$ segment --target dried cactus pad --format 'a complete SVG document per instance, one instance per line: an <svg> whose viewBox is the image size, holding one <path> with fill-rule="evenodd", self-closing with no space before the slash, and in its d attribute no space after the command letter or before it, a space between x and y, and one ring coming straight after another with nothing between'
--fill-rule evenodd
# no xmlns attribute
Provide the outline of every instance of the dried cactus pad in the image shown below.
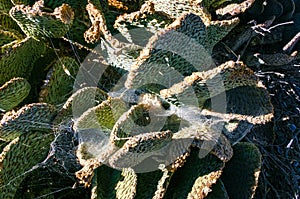
<svg viewBox="0 0 300 199"><path fill-rule="evenodd" d="M29 93L31 87L30 86L26 79L22 78L14 78L12 79L4 84L4 85L0 87L0 110L4 111L8 111L15 107L16 106L26 98Z"/></svg>

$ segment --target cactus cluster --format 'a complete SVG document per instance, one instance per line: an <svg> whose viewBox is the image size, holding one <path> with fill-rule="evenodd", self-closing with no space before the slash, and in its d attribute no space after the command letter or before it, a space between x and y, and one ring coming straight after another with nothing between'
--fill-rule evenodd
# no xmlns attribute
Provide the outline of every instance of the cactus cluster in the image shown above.
<svg viewBox="0 0 300 199"><path fill-rule="evenodd" d="M239 1L213 0L190 1L186 0L166 1L162 0L142 1L132 0L128 1L102 0L75 1L71 0L57 1L42 0L36 1L0 1L0 36L1 40L0 69L0 109L1 113L0 136L0 198L33 198L37 197L58 198L77 196L86 198L253 198L257 186L262 157L257 147L243 139L253 128L271 122L273 115L273 108L267 91L253 71L244 62L217 58L213 60L216 45L236 28L240 22L238 15L248 12L258 1L251 0ZM144 43L134 43L136 35L131 35L138 26L148 38L141 39ZM54 190L58 182L62 182L61 189L76 184L69 192ZM91 48L100 44L105 57ZM127 42L119 40L114 35L117 31ZM84 68L79 64L89 52L88 59L84 60ZM46 174L52 176L45 180L41 177ZM100 72L102 78L96 78Z"/></svg>

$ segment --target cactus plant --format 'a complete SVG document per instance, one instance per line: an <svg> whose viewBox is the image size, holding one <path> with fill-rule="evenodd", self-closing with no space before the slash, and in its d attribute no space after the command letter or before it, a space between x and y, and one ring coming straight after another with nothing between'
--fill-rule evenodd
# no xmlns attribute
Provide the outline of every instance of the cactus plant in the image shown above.
<svg viewBox="0 0 300 199"><path fill-rule="evenodd" d="M242 61L227 61L216 65L211 57L217 44L237 26L240 20L234 15L223 20L216 20L208 13L230 3L221 0L193 2L181 0L175 2L154 0L141 6L141 1L97 1L69 1L12 1L8 3L0 2L0 10L7 14L0 19L7 31L0 32L4 39L1 44L0 71L0 108L3 113L0 126L1 149L0 160L0 198L13 198L22 197L21 185L39 178L39 162L48 163L55 169L55 158L59 162L66 156L65 165L77 170L76 177L86 188L86 192L91 191L91 198L214 198L223 197L250 198L254 195L261 162L260 151L251 143L239 143L255 125L270 122L273 115L273 110L268 93L253 71ZM126 49L126 42L117 43L112 33L118 29L125 38L129 40L132 26L147 27L151 34L139 55L119 58L109 63L108 69L99 84L93 85L76 84L75 78L79 68L78 62L80 58L74 59L65 45L65 35L70 36L74 53L74 44L89 49L85 42L106 45L108 57L117 56L108 50L124 44ZM41 69L47 70L51 68L45 84L40 88L30 85L34 72L33 67L41 64ZM79 143L76 150L65 147L58 138L67 132ZM38 103L33 103L18 107L28 95L30 87L40 92ZM50 63L41 63L41 59L49 49L62 54ZM218 111L213 100L226 93L225 109ZM117 20L107 17L111 14L109 9L134 12L121 15ZM37 191L32 195L51 195L51 184L47 187ZM90 74L93 81L93 67L98 69L95 60L88 60L92 67ZM126 77L119 91L120 85L115 86L121 76ZM193 104L192 100L181 103L180 98L192 99L194 96L197 102ZM245 176L233 175L235 169L244 172ZM76 154L83 169L74 163ZM236 192L232 187L239 186L244 192ZM28 178L28 173L36 171L33 178ZM56 48L57 44L64 49L61 53ZM110 24L115 23L115 29L105 23ZM60 147L63 153L55 151ZM83 6L87 11L81 13ZM253 1L245 1L252 5ZM222 88L217 87L221 82ZM91 22L85 23L88 18Z"/></svg>

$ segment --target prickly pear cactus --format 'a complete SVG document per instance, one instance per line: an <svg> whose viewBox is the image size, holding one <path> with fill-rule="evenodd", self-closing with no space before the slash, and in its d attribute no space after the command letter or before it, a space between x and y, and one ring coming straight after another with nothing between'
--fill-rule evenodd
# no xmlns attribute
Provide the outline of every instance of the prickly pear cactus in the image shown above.
<svg viewBox="0 0 300 199"><path fill-rule="evenodd" d="M64 197L103 198L253 198L257 186L262 157L257 147L244 139L255 126L270 123L273 117L273 109L268 92L253 70L244 61L231 59L218 51L222 43L239 27L241 20L238 15L248 12L255 4L254 0L238 1L215 0L189 1L185 0L171 1L154 0L145 2L133 0L127 1L102 0L74 1L14 1L0 2L1 39L0 70L0 141L0 198L23 198L38 197L60 198ZM144 29L137 36L145 36L136 45L137 35L131 35L137 27ZM88 53L94 55L83 60ZM43 181L42 176L52 176ZM83 67L79 62L84 62L87 66ZM119 37L113 36L118 31Z"/></svg>
<svg viewBox="0 0 300 199"><path fill-rule="evenodd" d="M85 186L92 186L92 198L105 198L101 189L106 183L115 187L113 192L105 196L112 198L203 198L215 190L213 185L217 183L222 185L222 195L229 195L220 177L225 171L226 166L234 154L231 144L236 143L244 137L246 129L258 123L268 122L272 117L272 108L266 91L252 71L241 62L230 61L211 69L197 72L191 64L176 55L157 49L159 45L172 45L169 40L172 35L172 31L177 31L185 34L199 42L208 54L212 51L214 45L226 35L236 24L238 20L210 22L210 17L194 14L183 14L167 27L152 37L137 59L138 61L131 67L125 83L126 89L135 89L142 88L144 94L122 93L118 98L110 98L87 110L75 122L73 127L81 140L77 153L80 163L85 166L75 174ZM220 94L227 91L229 103L225 114L216 114L208 111L206 116L196 108L205 108L205 103L211 98ZM167 65L184 76L182 79L174 79L167 88L161 88L147 83L152 81L153 77L149 74L157 74L157 84L167 76L168 70L164 70L164 60L170 60ZM190 88L194 88L198 100L198 106L193 109L189 109L172 102L172 97L183 95ZM253 89L253 97L248 102L247 106L243 106L243 97L241 101L233 99L243 90L247 88ZM211 93L209 91L209 82L217 80L216 75L224 81L224 90L216 90ZM102 180L100 175L108 170L107 166L123 171L112 174L112 179ZM232 126L236 124L233 119L237 120L244 125L227 128L224 134L217 134L218 125ZM199 158L205 149L200 147L207 142L213 143L214 146L205 158ZM260 157L255 145L250 145L254 147L249 149L249 153L258 153L249 162L260 162ZM245 185L254 195L257 178L254 184ZM159 122L168 114L165 125L159 130ZM129 107L125 99L128 99L128 95L135 99ZM142 173L151 166L161 170ZM195 57L203 55L201 51L193 52ZM207 120L209 114L215 115L212 120ZM255 95L261 96L261 100L255 101ZM144 12L144 9L134 14L140 15ZM185 145L186 139L191 141L189 145ZM130 18L125 15L121 20L126 20ZM249 108L249 104L256 104L253 108ZM184 48L186 42L178 46ZM254 175L250 168L249 176ZM156 161L149 161L152 157ZM261 167L257 166L255 171ZM229 114L236 114L235 117ZM235 197L231 192L230 196ZM148 123L152 123L149 128ZM147 187L145 191L142 187ZM195 63L195 60L189 61ZM198 126L197 122L201 121Z"/></svg>

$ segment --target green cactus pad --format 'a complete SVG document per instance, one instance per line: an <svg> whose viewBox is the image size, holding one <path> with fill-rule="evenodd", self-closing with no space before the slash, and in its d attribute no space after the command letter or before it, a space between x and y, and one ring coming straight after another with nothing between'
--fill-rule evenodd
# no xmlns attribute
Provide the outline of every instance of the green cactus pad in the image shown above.
<svg viewBox="0 0 300 199"><path fill-rule="evenodd" d="M175 21L169 17L169 16L164 13L160 12L156 12L154 8L155 4L151 3L152 2L147 2L147 3L143 5L140 11L135 12L128 14L127 13L123 15L119 16L115 22L114 27L118 29L123 35L127 35L129 30L136 28L144 28L151 33L154 34L158 31L163 29L173 21ZM126 38L130 40L130 37L126 37Z"/></svg>
<svg viewBox="0 0 300 199"><path fill-rule="evenodd" d="M92 194L91 199L115 199L116 197L116 190L115 188L118 182L122 177L121 175L121 171L113 169L104 165L102 165L94 171L94 177L92 183Z"/></svg>
<svg viewBox="0 0 300 199"><path fill-rule="evenodd" d="M8 144L10 143L3 140L0 140L0 151L2 151L7 144Z"/></svg>
<svg viewBox="0 0 300 199"><path fill-rule="evenodd" d="M13 29L7 28L1 25L0 26L0 46L2 46L6 44L8 44L16 40L22 41L21 40L23 39L23 35L22 35L17 31Z"/></svg>
<svg viewBox="0 0 300 199"><path fill-rule="evenodd" d="M107 93L96 87L87 87L80 89L73 93L65 103L62 108L53 122L55 124L59 124L62 122L70 120L72 118L77 118L81 116L84 112L88 110L88 109L98 105L104 101L108 99L108 97Z"/></svg>
<svg viewBox="0 0 300 199"><path fill-rule="evenodd" d="M16 106L26 98L30 91L30 85L25 78L14 78L12 79L4 84L4 85L0 87L0 110L8 111L15 107Z"/></svg>
<svg viewBox="0 0 300 199"><path fill-rule="evenodd" d="M137 185L136 198L155 198L153 199L163 198L164 195L169 184L169 182L173 174L173 173L165 169L161 170L158 170L150 172L142 173L138 173L137 176L138 176L137 181Z"/></svg>
<svg viewBox="0 0 300 199"><path fill-rule="evenodd" d="M7 112L3 117L0 124L0 138L7 141L14 139L22 134L25 134L34 130L50 132L52 129L51 123L55 115L56 117L57 112L55 107L51 105L43 103L34 103L32 104L26 105L20 109L16 113L15 111Z"/></svg>
<svg viewBox="0 0 300 199"><path fill-rule="evenodd" d="M164 30L151 37L145 49L141 53L136 63L132 66L125 85L128 88L135 88L147 85L148 84L159 84L167 88L176 83L182 81L184 77L192 74L193 72L202 71L206 68L214 65L214 64L211 58L211 52L215 44L223 38L232 28L236 26L238 21L237 19L229 21L215 22L211 22L210 25L205 24L205 20L194 14L190 13L183 15L177 19ZM208 38L210 34L214 34L213 38ZM155 73L156 79L151 78ZM218 32L223 28L222 34ZM186 54L187 49L190 54Z"/></svg>
<svg viewBox="0 0 300 199"><path fill-rule="evenodd" d="M241 62L229 61L219 66L209 70L201 72L197 72L183 79L183 81L176 84L169 88L170 89L161 90L160 93L164 98L170 98L175 95L179 98L182 97L186 97L191 94L195 95L198 99L199 107L203 107L205 101L229 90L233 89L237 87L246 86L251 86L256 87L258 83L258 80L253 71L249 69L246 65ZM193 88L193 93L190 92L191 87Z"/></svg>
<svg viewBox="0 0 300 199"><path fill-rule="evenodd" d="M204 7L197 4L199 2L195 1L183 0L174 1L166 0L168 1L162 0L155 0L151 2L155 3L155 11L162 11L166 13L175 18L182 20L182 15L183 16L187 13L193 13L201 17L201 20L195 18L189 21L186 21L185 27L191 24L195 23L193 27L197 27L196 22L205 24L206 30L198 30L191 33L192 34L196 33L203 36L206 35L206 39L202 40L200 42L206 49L211 54L214 45L230 32L239 22L238 18L228 20L216 21L211 21L211 17L207 10L209 10L209 5L206 4L212 1L202 3ZM227 1L223 0L221 1Z"/></svg>
<svg viewBox="0 0 300 199"><path fill-rule="evenodd" d="M136 169L137 164L143 163L144 167L143 170L146 171L148 170L147 163L142 162L153 155L157 151L167 145L171 141L172 133L169 131L161 132L154 132L137 135L127 140L123 146L115 153L114 153L112 158L110 158L109 164L114 168L120 169L122 168L126 168L130 167ZM148 164L149 170L153 170L155 167L155 165Z"/></svg>
<svg viewBox="0 0 300 199"><path fill-rule="evenodd" d="M47 13L42 11L41 9L43 6L43 1L38 1L31 8L30 6L18 5L14 7L10 10L10 15L18 24L23 31L27 36L32 37L38 40L48 38L59 38L65 35L71 26L73 22L74 17L74 13L72 9L69 5L65 4L55 9L53 13Z"/></svg>
<svg viewBox="0 0 300 199"><path fill-rule="evenodd" d="M198 193L202 193L209 189L213 183L214 184L216 179L218 179L220 172L224 166L224 163L217 158L211 155L207 155L207 156L201 159L198 158L198 150L192 150L190 157L188 157L186 162L183 167L178 169L174 174L171 179L170 184L168 188L166 193L165 198L176 198L181 199L194 196ZM202 183L206 183L203 186Z"/></svg>
<svg viewBox="0 0 300 199"><path fill-rule="evenodd" d="M171 23L173 20L164 13L160 12L155 12L153 7L153 3L148 2L142 6L140 10L129 14L127 13L119 16L115 21L113 27L118 30L121 34L117 34L115 39L122 40L122 37L125 37L127 41L118 46L112 45L114 42L114 40L108 42L111 45L107 45L108 56L109 63L116 67L125 69L129 70L131 65L135 62L139 54L142 49L147 43L149 38L158 31L161 30ZM121 52L117 56L113 53L108 53L110 52L108 49L112 46L116 47L113 51ZM103 45L107 43L102 41Z"/></svg>
<svg viewBox="0 0 300 199"><path fill-rule="evenodd" d="M51 104L56 105L60 105L62 104L71 96L75 79L77 73L79 68L79 64L75 61L75 59L68 57L60 57L56 62L52 68L51 74L49 76L51 77L47 80L47 83L43 88L40 93L40 102L50 103Z"/></svg>
<svg viewBox="0 0 300 199"><path fill-rule="evenodd" d="M44 43L43 42L39 42L33 39L28 39L28 38L18 43L10 48L6 48L4 51L0 56L0 85L4 84L6 82L15 77L22 77L26 78L29 77L32 70L33 66L38 59L42 56L46 49L46 47ZM23 58L26 57L26 59Z"/></svg>
<svg viewBox="0 0 300 199"><path fill-rule="evenodd" d="M5 12L3 13L8 13L8 12L13 5L11 1L9 0L1 0L0 3L0 13Z"/></svg>
<svg viewBox="0 0 300 199"><path fill-rule="evenodd" d="M229 113L233 113L252 116L261 116L273 113L273 107L271 103L269 94L267 90L263 87L255 87L246 86L237 88L231 90L226 93L227 101L227 112Z"/></svg>
<svg viewBox="0 0 300 199"><path fill-rule="evenodd" d="M136 63L132 66L125 85L128 88L135 88L149 85L150 84L159 84L165 87L167 87L183 79L183 77L197 71L195 63L199 61L193 60L199 57L207 57L208 54L202 46L205 41L205 26L200 17L193 14L189 14L181 17L174 22L165 30L151 37L145 49L141 53ZM193 52L189 55L184 54L183 49L187 47L189 44L189 49L193 49ZM197 35L193 35L193 29L204 33ZM152 78L154 74L156 74L156 79ZM190 41L186 41L188 37ZM200 56L204 54L207 56Z"/></svg>
<svg viewBox="0 0 300 199"><path fill-rule="evenodd" d="M51 142L54 138L54 133L46 134L42 132L29 132L24 134L12 141L10 145L6 147L0 155L0 198L13 198L20 184L31 171L35 170L39 163L41 163L47 156Z"/></svg>
<svg viewBox="0 0 300 199"><path fill-rule="evenodd" d="M12 29L13 29L19 33L20 35L22 32L18 25L8 14L4 13L1 13L0 11L0 22L1 26L4 30L5 28Z"/></svg>
<svg viewBox="0 0 300 199"><path fill-rule="evenodd" d="M140 104L133 106L120 118L118 118L118 120L114 126L114 128L111 134L112 134L112 139L114 140L114 144L119 147L120 147L125 143L126 139L136 135L140 135L144 133L148 133L160 130L162 126L160 124L164 125L162 124L160 120L164 121L164 117L151 117L152 114L159 114L160 109L154 105L153 107L151 103L147 104L141 103ZM153 103L157 103L154 100Z"/></svg>
<svg viewBox="0 0 300 199"><path fill-rule="evenodd" d="M245 198L252 198L255 192L257 186L259 173L260 173L261 163L261 154L258 148L253 144L240 142L233 147L234 152L234 156L226 165L223 173L221 177L222 181L223 181L227 191L230 198L236 199Z"/></svg>
<svg viewBox="0 0 300 199"><path fill-rule="evenodd" d="M131 168L123 169L121 176L121 171L115 170L104 165L94 171L95 174L92 183L92 199L99 199L134 198L151 198L159 194L163 194L164 190L159 190L167 187L168 186L164 183L169 180L169 179L172 174L166 170L167 171L163 171L168 175L163 175L163 172L160 170L144 173L140 173L136 174Z"/></svg>
<svg viewBox="0 0 300 199"><path fill-rule="evenodd" d="M218 179L216 185L215 183L212 187L212 192L209 192L209 193L206 198L207 199L229 199L229 196L228 195L225 187L224 184L221 179Z"/></svg>
<svg viewBox="0 0 300 199"><path fill-rule="evenodd" d="M117 99L109 99L96 106L92 108L91 108L82 114L82 116L78 118L75 122L74 127L75 130L78 131L86 129L93 129L104 130L108 132L108 135L113 128L116 121L120 116L120 115L126 111L126 107L125 103L121 100Z"/></svg>

